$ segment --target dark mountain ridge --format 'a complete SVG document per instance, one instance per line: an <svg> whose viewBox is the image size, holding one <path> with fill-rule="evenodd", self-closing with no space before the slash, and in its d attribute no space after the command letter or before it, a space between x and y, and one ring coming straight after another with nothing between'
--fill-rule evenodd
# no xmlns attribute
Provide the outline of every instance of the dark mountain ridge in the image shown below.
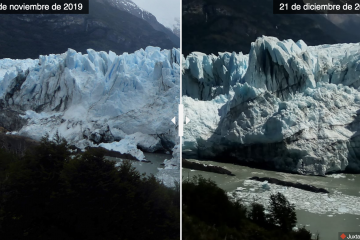
<svg viewBox="0 0 360 240"><path fill-rule="evenodd" d="M91 48L97 51L113 51L118 54L125 52L131 52L147 46L156 46L169 49L175 47L179 47L179 39L170 31L156 21L156 17L151 23L126 11L112 5L112 0L90 0L90 10L89 14L43 15L0 15L0 58L12 58L16 59L31 58L38 58L39 55L45 55L53 53L63 53L69 48L82 52L86 52L86 49Z"/></svg>
<svg viewBox="0 0 360 240"><path fill-rule="evenodd" d="M176 46L180 46L180 41L178 36L170 29L159 23L154 15L147 11L139 7L133 2L130 0L105 0L103 1L108 1L111 5L123 11L126 11L137 17L138 17L148 22L155 30L160 31L165 33Z"/></svg>
<svg viewBox="0 0 360 240"><path fill-rule="evenodd" d="M250 51L250 43L255 41L257 37L264 35L277 37L281 40L286 39L292 39L296 41L300 39L304 40L308 45L331 44L345 42L360 42L360 37L346 31L337 26L319 14L313 15L303 15L273 14L272 0L225 0L221 1L211 0L183 0L183 19L182 23L183 35L183 54L187 56L190 52L197 51L203 52L207 54L228 51L242 52L246 54Z"/></svg>

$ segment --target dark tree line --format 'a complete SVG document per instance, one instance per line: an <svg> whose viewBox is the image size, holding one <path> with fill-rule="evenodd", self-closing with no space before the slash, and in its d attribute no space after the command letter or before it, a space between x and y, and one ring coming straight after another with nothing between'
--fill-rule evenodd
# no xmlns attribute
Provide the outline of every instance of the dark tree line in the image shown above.
<svg viewBox="0 0 360 240"><path fill-rule="evenodd" d="M297 232L292 230L296 225L297 221L295 209L294 205L288 202L284 195L280 193L271 195L269 202L268 214L265 213L265 207L258 203L253 203L250 208L245 207L240 200L234 201L230 200L225 191L219 188L216 183L209 179L205 179L200 176L196 176L191 179L183 181L182 193L183 203L183 220L182 231L184 240L225 240L270 240L274 239L295 240L311 240L312 234L304 228L300 228Z"/></svg>
<svg viewBox="0 0 360 240"><path fill-rule="evenodd" d="M180 188L172 189L165 187L153 176L147 177L139 172L126 161L120 167L115 167L114 162L105 160L102 150L93 149L78 155L72 155L65 140L58 136L51 140L43 138L39 146L26 153L24 157L18 157L0 149L0 239L36 239L43 240L56 239L77 240L82 239L93 240L102 239L106 240L131 239L179 239L180 231Z"/></svg>

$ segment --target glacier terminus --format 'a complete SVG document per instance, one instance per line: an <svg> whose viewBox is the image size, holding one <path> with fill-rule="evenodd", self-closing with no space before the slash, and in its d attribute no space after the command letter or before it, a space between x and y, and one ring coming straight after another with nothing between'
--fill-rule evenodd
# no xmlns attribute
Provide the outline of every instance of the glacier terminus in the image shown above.
<svg viewBox="0 0 360 240"><path fill-rule="evenodd" d="M39 140L47 134L51 137L57 132L71 144L81 149L100 146L106 149L130 154L139 160L146 160L143 151L150 152L161 151L173 152L173 158L165 161L165 168L159 172L166 185L172 185L174 179L179 181L179 139L176 127L170 119L177 114L177 107L180 101L180 49L162 50L158 47L148 47L132 53L117 55L113 52L97 52L88 48L86 55L71 49L62 54L41 55L38 59L28 59L22 60L0 59L0 106L3 113L0 120L3 121L4 128L8 130L8 134L17 134ZM7 116L11 121L4 121Z"/></svg>
<svg viewBox="0 0 360 240"><path fill-rule="evenodd" d="M193 52L183 59L182 78L183 98L186 114L192 121L184 127L183 156L190 158L220 160L267 167L275 170L314 175L324 175L328 173L346 171L360 172L360 164L360 43L308 46L304 41L280 40L274 37L262 36L252 43L249 54L223 52L216 55L208 55L198 52Z"/></svg>

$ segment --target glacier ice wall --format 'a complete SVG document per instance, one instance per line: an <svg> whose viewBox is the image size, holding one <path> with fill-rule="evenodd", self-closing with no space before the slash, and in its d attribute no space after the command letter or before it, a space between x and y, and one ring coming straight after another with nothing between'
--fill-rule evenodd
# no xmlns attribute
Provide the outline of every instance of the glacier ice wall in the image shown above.
<svg viewBox="0 0 360 240"><path fill-rule="evenodd" d="M309 174L323 175L329 172L348 170L360 171L359 117L360 111L360 44L343 44L309 47L301 40L295 43L291 40L280 41L273 37L264 36L252 43L249 55L223 53L216 57L212 55L208 56L198 53L191 54L187 57L182 72L183 78L192 79L192 91L183 91L186 114L192 121L185 126L183 153L184 157L211 158L236 161L266 166L281 170ZM232 66L222 59L222 68L229 74L220 82L212 81L210 73L217 72L220 67L215 67L215 63L225 56L241 56L241 61L237 61L238 65ZM204 96L197 94L204 92L205 79L210 89ZM218 88L230 90L219 93ZM189 85L183 83L186 89Z"/></svg>
<svg viewBox="0 0 360 240"><path fill-rule="evenodd" d="M144 157L141 150L152 152L159 150L171 151L178 142L177 130L171 121L172 117L177 115L177 107L179 103L180 71L180 54L179 49L163 50L157 47L148 47L130 54L126 53L118 55L112 52L99 52L89 49L85 55L70 49L62 54L53 54L34 60L29 59L23 60L0 59L0 105L1 111L9 110L18 112L21 118L26 120L25 124L15 133L33 138L38 140L46 134L53 136L57 131L71 143L81 148L101 145L106 148L131 153L141 161ZM176 165L179 167L179 158Z"/></svg>
<svg viewBox="0 0 360 240"><path fill-rule="evenodd" d="M185 59L183 59L182 74L182 87L184 95L201 100L210 100L220 94L228 94L231 86L237 83L242 78L246 71L248 60L247 55L233 53L219 53L219 56L211 55L207 55L197 52L193 52Z"/></svg>

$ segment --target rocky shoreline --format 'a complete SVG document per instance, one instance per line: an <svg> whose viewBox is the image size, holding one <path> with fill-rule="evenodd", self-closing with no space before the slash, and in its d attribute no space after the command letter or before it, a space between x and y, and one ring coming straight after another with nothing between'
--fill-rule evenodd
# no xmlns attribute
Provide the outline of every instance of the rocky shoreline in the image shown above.
<svg viewBox="0 0 360 240"><path fill-rule="evenodd" d="M104 156L111 157L119 158L124 159L135 161L141 161L139 160L133 156L127 153L123 154L119 152L111 150L108 150L104 148L100 147L89 147L86 149L93 149L98 148L104 151ZM140 162L150 163L152 161L144 160Z"/></svg>
<svg viewBox="0 0 360 240"><path fill-rule="evenodd" d="M270 183L283 186L296 188L312 192L317 193L328 193L330 192L323 188L318 188L314 186L306 184L289 182L273 178L265 177L259 177L255 176L250 178L250 180L253 180L262 182L266 181L269 183Z"/></svg>
<svg viewBox="0 0 360 240"><path fill-rule="evenodd" d="M212 172L220 174L225 174L231 176L235 176L233 173L228 170L225 169L217 166L212 166L194 162L189 161L185 159L182 159L182 167L185 168L196 170L204 171L208 172Z"/></svg>
<svg viewBox="0 0 360 240"><path fill-rule="evenodd" d="M27 137L16 135L7 134L1 131L3 128L0 127L0 149L4 149L13 153L17 155L22 156L24 155L26 151L30 150L35 147L39 145L39 142L33 139ZM104 152L104 156L122 158L122 159L126 159L134 161L140 161L137 159L129 154L123 154L119 152L108 150L104 148L100 147L87 147L88 150L96 148L101 148ZM69 146L69 147L72 151L75 154L79 154L82 152L81 149L73 145ZM141 162L151 162L146 160L144 161Z"/></svg>
<svg viewBox="0 0 360 240"><path fill-rule="evenodd" d="M0 132L0 149L5 149L5 150L13 153L14 154L22 156L24 155L26 151L30 150L36 146L40 143L30 138L16 135L12 135L4 133L5 131L4 132Z"/></svg>

